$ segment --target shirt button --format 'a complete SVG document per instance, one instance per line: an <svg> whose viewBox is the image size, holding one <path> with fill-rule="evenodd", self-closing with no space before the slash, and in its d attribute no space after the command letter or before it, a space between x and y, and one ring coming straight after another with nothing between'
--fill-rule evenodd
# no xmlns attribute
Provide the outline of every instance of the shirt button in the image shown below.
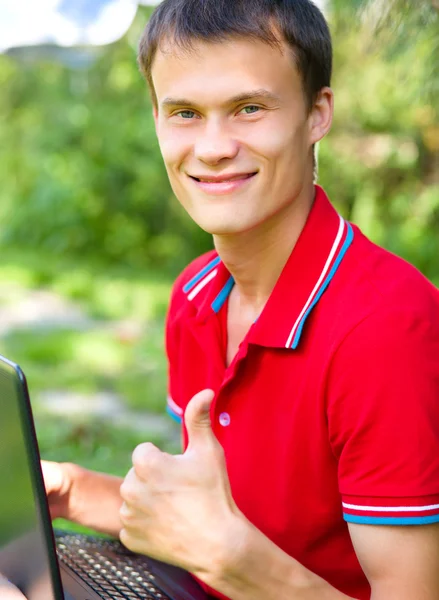
<svg viewBox="0 0 439 600"><path fill-rule="evenodd" d="M229 414L225 412L224 412L220 414L219 419L219 423L224 427L226 427L231 424L230 423L231 419Z"/></svg>

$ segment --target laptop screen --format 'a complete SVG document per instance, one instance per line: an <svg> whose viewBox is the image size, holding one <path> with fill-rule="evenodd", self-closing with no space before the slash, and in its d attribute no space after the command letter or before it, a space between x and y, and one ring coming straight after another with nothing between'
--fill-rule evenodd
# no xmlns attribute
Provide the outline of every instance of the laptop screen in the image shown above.
<svg viewBox="0 0 439 600"><path fill-rule="evenodd" d="M61 598L58 574L46 504L33 423L24 377L15 365L0 356L0 565L0 572L19 588L29 600L57 600Z"/></svg>

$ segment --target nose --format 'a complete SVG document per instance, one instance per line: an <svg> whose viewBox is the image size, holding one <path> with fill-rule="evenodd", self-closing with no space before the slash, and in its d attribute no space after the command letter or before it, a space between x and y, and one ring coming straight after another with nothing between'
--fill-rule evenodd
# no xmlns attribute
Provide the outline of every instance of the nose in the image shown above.
<svg viewBox="0 0 439 600"><path fill-rule="evenodd" d="M224 123L219 121L207 125L197 139L195 143L194 153L196 158L202 162L211 166L219 164L223 160L235 158L239 151L239 144L231 135Z"/></svg>

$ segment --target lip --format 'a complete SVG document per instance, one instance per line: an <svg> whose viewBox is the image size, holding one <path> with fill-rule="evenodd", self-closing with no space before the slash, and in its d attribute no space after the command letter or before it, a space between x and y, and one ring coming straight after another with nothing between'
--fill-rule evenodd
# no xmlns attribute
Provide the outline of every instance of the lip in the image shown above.
<svg viewBox="0 0 439 600"><path fill-rule="evenodd" d="M236 191L253 179L257 172L245 173L235 173L216 175L211 175L205 176L201 175L187 175L197 187L207 193L213 195L224 195Z"/></svg>

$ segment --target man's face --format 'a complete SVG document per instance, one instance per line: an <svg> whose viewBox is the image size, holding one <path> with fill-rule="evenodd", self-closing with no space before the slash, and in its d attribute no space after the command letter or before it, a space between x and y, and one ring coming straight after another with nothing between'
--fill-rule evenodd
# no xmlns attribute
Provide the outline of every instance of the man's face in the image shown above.
<svg viewBox="0 0 439 600"><path fill-rule="evenodd" d="M294 202L305 186L312 182L312 146L317 140L312 124L312 114L307 109L301 81L290 51L286 45L280 49L252 39L242 38L216 43L195 43L193 52L183 52L170 43L157 52L152 69L152 75L157 101L155 116L158 140L172 187L178 199L195 222L205 230L215 235L237 234L257 227Z"/></svg>

